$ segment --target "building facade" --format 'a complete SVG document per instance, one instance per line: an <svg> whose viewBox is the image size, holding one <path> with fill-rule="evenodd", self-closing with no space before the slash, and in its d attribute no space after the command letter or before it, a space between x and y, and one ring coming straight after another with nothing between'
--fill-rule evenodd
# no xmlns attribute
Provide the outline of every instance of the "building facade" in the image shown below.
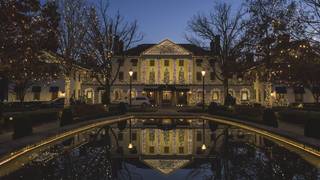
<svg viewBox="0 0 320 180"><path fill-rule="evenodd" d="M202 73L203 69L206 73L204 79L205 103L208 104L213 101L219 103L223 103L223 89L222 82L216 78L215 73L219 71L217 64L214 68L209 64L211 59L210 52L194 45L188 44L177 44L167 39L157 44L142 44L130 49L126 53L125 60L121 63L117 78L112 88L112 101L116 101L128 99L129 95L129 84L130 80L129 71L133 71L132 80L132 97L141 96L148 96L156 105L194 105L202 102L203 80ZM237 103L249 103L255 101L255 94L252 84L236 78L230 80L229 93L236 98ZM94 93L98 95L94 101L100 103L102 91L101 93L97 87L91 90L97 89ZM89 89L96 84L92 81L85 85ZM117 60L112 67L117 67ZM117 68L114 68L114 74Z"/></svg>
<svg viewBox="0 0 320 180"><path fill-rule="evenodd" d="M125 55L121 57L116 57L113 62L113 75L117 74L115 82L112 86L112 101L125 101L129 99L130 80L129 71L133 71L132 78L132 88L131 97L145 96L149 97L153 103L162 106L191 105L202 103L203 87L204 81L204 88L205 104L212 102L223 103L223 83L217 78L215 74L220 71L218 64L212 64L213 60L210 51L191 44L178 44L167 39L157 44L142 44L125 51ZM310 90L302 87L294 88L289 88L278 85L272 85L271 92L267 91L267 84L262 82L250 82L240 78L235 77L229 80L229 94L235 98L237 104L246 104L259 103L266 106L269 97L273 105L280 106L285 106L294 103L313 103L314 99ZM90 70L80 67L73 72L71 80L71 97L76 100L83 99L88 103L92 104L101 103L102 99L103 89L95 79L91 77ZM48 101L60 97L64 97L65 84L62 76L62 78L52 82L36 84L29 88L24 101ZM18 100L13 93L4 91L7 101L11 102ZM203 78L202 71L206 72ZM118 59L123 59L120 64Z"/></svg>

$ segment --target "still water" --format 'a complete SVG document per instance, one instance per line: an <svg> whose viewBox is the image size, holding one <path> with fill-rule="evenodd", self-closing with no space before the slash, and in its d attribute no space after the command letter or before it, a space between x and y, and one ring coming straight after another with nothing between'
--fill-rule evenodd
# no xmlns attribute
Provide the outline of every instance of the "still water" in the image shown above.
<svg viewBox="0 0 320 180"><path fill-rule="evenodd" d="M197 119L132 119L82 133L37 152L28 155L28 162L12 173L0 179L9 180L22 179L31 180L61 179L65 180L74 179L103 180L107 179L118 180L190 180L194 179L205 180L221 180L228 179L253 180L257 179L266 180L277 179L282 180L315 180L320 179L319 159L313 156L298 151L293 148L287 147L254 133L230 126L222 125Z"/></svg>

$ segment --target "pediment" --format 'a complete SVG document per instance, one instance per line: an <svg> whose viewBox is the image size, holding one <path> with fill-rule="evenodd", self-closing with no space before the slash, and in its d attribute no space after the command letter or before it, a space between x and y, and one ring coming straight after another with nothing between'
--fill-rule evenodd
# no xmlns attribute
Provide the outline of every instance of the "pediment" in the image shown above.
<svg viewBox="0 0 320 180"><path fill-rule="evenodd" d="M148 159L144 159L143 162L152 168L157 170L162 173L167 175L172 173L177 170L182 168L191 162L189 161L191 160L183 159Z"/></svg>
<svg viewBox="0 0 320 180"><path fill-rule="evenodd" d="M191 55L191 52L185 49L179 45L174 43L171 41L167 39L168 40L165 40L156 45L153 46L142 53L142 55Z"/></svg>

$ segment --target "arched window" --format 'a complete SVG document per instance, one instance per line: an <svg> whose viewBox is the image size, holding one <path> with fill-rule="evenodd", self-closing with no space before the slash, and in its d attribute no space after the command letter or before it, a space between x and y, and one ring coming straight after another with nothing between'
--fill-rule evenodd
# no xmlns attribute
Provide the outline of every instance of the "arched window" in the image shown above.
<svg viewBox="0 0 320 180"><path fill-rule="evenodd" d="M132 89L131 94L131 98L133 98L137 96L137 91L134 89ZM130 90L129 89L127 93L128 97L127 95L128 99L129 97Z"/></svg>
<svg viewBox="0 0 320 180"><path fill-rule="evenodd" d="M219 101L220 97L220 92L216 90L212 91L212 100L215 101Z"/></svg>
<svg viewBox="0 0 320 180"><path fill-rule="evenodd" d="M249 91L246 89L242 90L241 91L241 101L249 101Z"/></svg>

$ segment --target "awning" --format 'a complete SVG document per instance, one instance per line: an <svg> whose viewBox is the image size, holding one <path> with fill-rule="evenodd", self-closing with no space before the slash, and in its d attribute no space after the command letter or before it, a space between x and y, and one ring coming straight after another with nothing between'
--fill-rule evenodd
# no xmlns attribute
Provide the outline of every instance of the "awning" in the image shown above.
<svg viewBox="0 0 320 180"><path fill-rule="evenodd" d="M59 91L59 87L55 86L51 86L49 90L49 92L58 92Z"/></svg>
<svg viewBox="0 0 320 180"><path fill-rule="evenodd" d="M33 86L32 88L32 92L41 92L41 87L39 86Z"/></svg>
<svg viewBox="0 0 320 180"><path fill-rule="evenodd" d="M169 84L171 85L165 85L161 84L163 85L149 85L144 87L144 91L161 91L165 90L172 91L189 91L190 89L188 86L178 85Z"/></svg>
<svg viewBox="0 0 320 180"><path fill-rule="evenodd" d="M305 91L304 87L294 87L294 93L297 94L304 94L305 92Z"/></svg>
<svg viewBox="0 0 320 180"><path fill-rule="evenodd" d="M160 89L159 86L146 86L146 88L145 86L143 90L146 91L158 91Z"/></svg>
<svg viewBox="0 0 320 180"><path fill-rule="evenodd" d="M185 92L190 90L190 88L186 86L176 86L175 89L176 87L176 91L185 91Z"/></svg>
<svg viewBox="0 0 320 180"><path fill-rule="evenodd" d="M279 87L275 87L275 89L276 93L281 94L286 94L287 92L287 88L283 86Z"/></svg>

